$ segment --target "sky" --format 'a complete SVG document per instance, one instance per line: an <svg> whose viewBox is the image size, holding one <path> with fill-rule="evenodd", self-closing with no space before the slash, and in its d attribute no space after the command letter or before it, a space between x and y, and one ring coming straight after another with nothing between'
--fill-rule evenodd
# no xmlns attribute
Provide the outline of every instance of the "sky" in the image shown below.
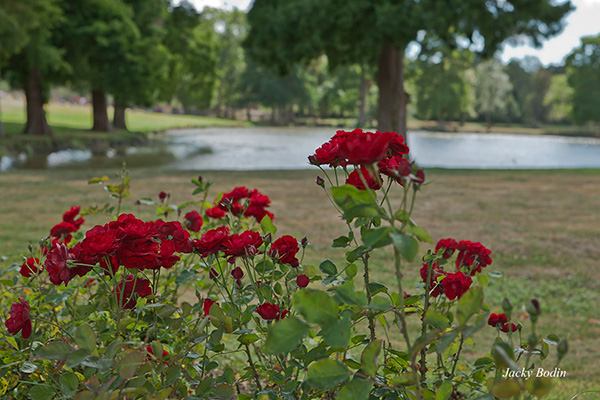
<svg viewBox="0 0 600 400"><path fill-rule="evenodd" d="M573 48L579 46L581 36L596 35L600 33L600 0L571 0L576 9L566 17L566 24L562 33L552 39L544 41L542 47L537 49L525 43L518 45L505 44L503 49L500 51L499 56L504 62L508 62L512 58L521 58L527 55L537 56L544 65L555 64L561 64L565 56L569 54ZM250 6L251 0L189 0L200 10L205 6L225 8L230 8L235 7L246 11Z"/></svg>

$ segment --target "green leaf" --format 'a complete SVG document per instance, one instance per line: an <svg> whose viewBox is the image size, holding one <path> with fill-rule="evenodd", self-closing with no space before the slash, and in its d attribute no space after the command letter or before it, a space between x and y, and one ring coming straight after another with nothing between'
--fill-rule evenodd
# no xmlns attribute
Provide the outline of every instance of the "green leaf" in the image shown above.
<svg viewBox="0 0 600 400"><path fill-rule="evenodd" d="M21 372L28 374L30 374L36 371L38 367L34 364L30 362L24 362L20 369Z"/></svg>
<svg viewBox="0 0 600 400"><path fill-rule="evenodd" d="M519 393L520 395L521 390L518 383L514 380L510 380L506 381L502 381L494 383L491 389L492 394L500 399L516 397Z"/></svg>
<svg viewBox="0 0 600 400"><path fill-rule="evenodd" d="M457 317L459 322L462 327L465 327L468 320L473 315L479 311L483 302L483 298L484 296L482 287L476 286L468 290L460 299L458 304L457 313Z"/></svg>
<svg viewBox="0 0 600 400"><path fill-rule="evenodd" d="M225 400L233 398L235 396L235 392L233 387L231 385L227 384L223 384L216 386L214 394L215 397L219 399ZM268 215L267 217L264 218L268 218Z"/></svg>
<svg viewBox="0 0 600 400"><path fill-rule="evenodd" d="M68 368L72 368L78 365L86 359L90 354L89 350L84 349L80 349L76 351L67 356L66 361L66 367Z"/></svg>
<svg viewBox="0 0 600 400"><path fill-rule="evenodd" d="M298 346L302 339L309 329L309 325L295 317L289 317L281 320L270 327L264 349L265 352L269 354L280 354L289 352Z"/></svg>
<svg viewBox="0 0 600 400"><path fill-rule="evenodd" d="M370 282L367 288L371 296L375 296L377 294L381 292L387 292L388 288L384 285L377 282Z"/></svg>
<svg viewBox="0 0 600 400"><path fill-rule="evenodd" d="M368 400L372 386L372 382L355 376L351 381L342 387L337 396L337 400Z"/></svg>
<svg viewBox="0 0 600 400"><path fill-rule="evenodd" d="M458 335L458 331L456 330L452 330L452 331L445 333L441 338L438 343L436 347L436 352L441 355L454 341L457 337Z"/></svg>
<svg viewBox="0 0 600 400"><path fill-rule="evenodd" d="M158 316L162 318L166 318L173 314L177 309L177 307L169 304L166 304L158 309L157 312Z"/></svg>
<svg viewBox="0 0 600 400"><path fill-rule="evenodd" d="M349 238L345 236L341 236L333 240L332 248L340 248L347 247L350 242L350 238Z"/></svg>
<svg viewBox="0 0 600 400"><path fill-rule="evenodd" d="M361 355L361 369L368 377L374 378L376 374L378 368L377 359L381 350L382 346L382 340L375 340L368 344L363 351Z"/></svg>
<svg viewBox="0 0 600 400"><path fill-rule="evenodd" d="M335 203L344 211L344 219L351 221L357 217L370 217L379 215L379 210L377 205L367 191L360 190L351 185L344 185L342 186L330 188Z"/></svg>
<svg viewBox="0 0 600 400"><path fill-rule="evenodd" d="M72 372L66 372L61 375L59 379L61 391L68 397L72 397L76 393L79 384L79 380L76 374Z"/></svg>
<svg viewBox="0 0 600 400"><path fill-rule="evenodd" d="M352 278L355 277L358 271L356 264L352 263L353 264L349 264L345 271L348 278Z"/></svg>
<svg viewBox="0 0 600 400"><path fill-rule="evenodd" d="M392 229L391 227L384 227L382 228L374 229L363 232L362 239L365 246L372 248L377 248L386 246L391 244L392 240L390 236Z"/></svg>
<svg viewBox="0 0 600 400"><path fill-rule="evenodd" d="M211 323L217 328L222 328L228 333L232 333L233 331L232 321L230 317L226 316L218 304L213 304L210 308L209 314Z"/></svg>
<svg viewBox="0 0 600 400"><path fill-rule="evenodd" d="M325 327L330 324L335 323L338 319L338 307L335 301L326 293L322 291L304 289L297 292L293 295L294 303L299 313L303 315L307 322L319 324L321 327Z"/></svg>
<svg viewBox="0 0 600 400"><path fill-rule="evenodd" d="M352 314L352 313L349 309L342 313L342 318L326 327L320 332L326 344L334 348L338 349L347 347L350 341L351 336L352 322L351 318Z"/></svg>
<svg viewBox="0 0 600 400"><path fill-rule="evenodd" d="M191 269L185 269L176 277L175 281L176 285L181 285L185 283L196 275L196 271L195 271Z"/></svg>
<svg viewBox="0 0 600 400"><path fill-rule="evenodd" d="M367 306L367 298L365 294L354 290L354 285L352 281L348 281L336 287L336 293L343 302L352 305Z"/></svg>
<svg viewBox="0 0 600 400"><path fill-rule="evenodd" d="M528 392L532 395L538 398L541 398L547 395L551 391L552 387L552 380L548 377L537 377L533 376L525 382L525 387Z"/></svg>
<svg viewBox="0 0 600 400"><path fill-rule="evenodd" d="M391 232L390 235L392 239L394 245L397 250L402 257L411 262L413 261L418 251L418 243L413 237L397 232Z"/></svg>
<svg viewBox="0 0 600 400"><path fill-rule="evenodd" d="M339 361L331 359L322 359L309 365L306 378L306 383L313 387L325 390L330 389L347 380L349 376L349 372L347 367Z"/></svg>
<svg viewBox="0 0 600 400"><path fill-rule="evenodd" d="M133 377L139 365L143 362L144 358L141 352L137 351L131 351L122 358L117 365L119 372L120 376L124 379L129 379Z"/></svg>
<svg viewBox="0 0 600 400"><path fill-rule="evenodd" d="M78 346L82 349L86 350L90 352L94 351L96 347L96 336L94 331L88 324L83 324L78 326L76 330L74 335L74 339Z"/></svg>
<svg viewBox="0 0 600 400"><path fill-rule="evenodd" d="M260 225L260 228L264 235L265 234L271 234L271 236L274 236L277 230L277 228L273 225L272 220L268 215L267 215L262 218Z"/></svg>
<svg viewBox="0 0 600 400"><path fill-rule="evenodd" d="M46 385L40 384L42 385L36 385L31 388L28 393L31 400L48 400L52 398L56 395L56 391L52 386Z"/></svg>
<svg viewBox="0 0 600 400"><path fill-rule="evenodd" d="M239 337L238 338L237 340L241 343L247 345L248 345L255 342L259 340L259 338L256 334L250 333L246 334L244 334Z"/></svg>
<svg viewBox="0 0 600 400"><path fill-rule="evenodd" d="M448 381L446 381L442 383L442 384L437 390L435 400L445 400L449 399L452 394L453 390L452 383Z"/></svg>
<svg viewBox="0 0 600 400"><path fill-rule="evenodd" d="M428 324L441 331L443 331L448 328L450 324L447 318L443 315L431 309L430 308L424 318L424 322Z"/></svg>
<svg viewBox="0 0 600 400"><path fill-rule="evenodd" d="M47 344L36 351L37 355L42 358L58 360L64 360L73 352L73 348L68 344L64 342L60 341L55 341Z"/></svg>
<svg viewBox="0 0 600 400"><path fill-rule="evenodd" d="M406 226L405 229L408 232L413 234L419 241L429 243L433 243L432 239L428 233L424 228L417 226Z"/></svg>
<svg viewBox="0 0 600 400"><path fill-rule="evenodd" d="M173 384L179 377L182 369L181 366L177 365L172 365L174 366L169 366L165 371L164 386L169 386Z"/></svg>
<svg viewBox="0 0 600 400"><path fill-rule="evenodd" d="M333 262L334 261L332 261L328 259L324 261L319 265L319 269L324 273L328 275L333 275L337 274L337 268Z"/></svg>

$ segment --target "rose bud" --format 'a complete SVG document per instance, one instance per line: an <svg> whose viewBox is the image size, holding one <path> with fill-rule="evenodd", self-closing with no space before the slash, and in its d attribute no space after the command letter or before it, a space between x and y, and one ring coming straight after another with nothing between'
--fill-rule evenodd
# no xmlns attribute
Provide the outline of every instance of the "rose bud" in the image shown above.
<svg viewBox="0 0 600 400"><path fill-rule="evenodd" d="M215 279L219 277L219 274L215 268L211 268L209 274L209 278L211 279Z"/></svg>
<svg viewBox="0 0 600 400"><path fill-rule="evenodd" d="M418 169L415 177L413 180L415 184L419 185L425 182L425 173L423 169Z"/></svg>
<svg viewBox="0 0 600 400"><path fill-rule="evenodd" d="M271 320L278 319L280 314L279 310L279 306L271 303L266 302L266 303L260 305L256 308L256 312L265 320Z"/></svg>
<svg viewBox="0 0 600 400"><path fill-rule="evenodd" d="M317 176L316 180L316 184L321 187L324 188L324 182L323 178L322 178L319 176Z"/></svg>
<svg viewBox="0 0 600 400"><path fill-rule="evenodd" d="M307 237L303 237L301 241L301 243L302 247L306 247L308 243L308 241Z"/></svg>
<svg viewBox="0 0 600 400"><path fill-rule="evenodd" d="M563 358L565 356L568 351L568 343L566 339L561 339L557 347L557 349L559 360Z"/></svg>
<svg viewBox="0 0 600 400"><path fill-rule="evenodd" d="M310 155L312 156L308 156L308 160L311 165L319 165L319 163L315 155Z"/></svg>
<svg viewBox="0 0 600 400"><path fill-rule="evenodd" d="M161 201L164 201L167 197L168 196L166 192L162 191L161 191L158 196Z"/></svg>
<svg viewBox="0 0 600 400"><path fill-rule="evenodd" d="M307 287L310 282L310 278L306 275L305 274L297 275L296 282L298 286L298 287L303 288Z"/></svg>
<svg viewBox="0 0 600 400"><path fill-rule="evenodd" d="M231 275L232 275L234 279L238 280L242 278L244 275L243 271L240 267L236 267L231 271Z"/></svg>
<svg viewBox="0 0 600 400"><path fill-rule="evenodd" d="M263 241L266 245L267 244L271 243L272 237L270 233L268 233L263 237Z"/></svg>
<svg viewBox="0 0 600 400"><path fill-rule="evenodd" d="M236 285L240 288L242 287L242 283L241 279L236 279L235 281Z"/></svg>
<svg viewBox="0 0 600 400"><path fill-rule="evenodd" d="M510 312L513 308L513 306L511 302L510 302L508 298L504 298L502 305L503 311L505 311L505 313L510 313Z"/></svg>
<svg viewBox="0 0 600 400"><path fill-rule="evenodd" d="M203 302L203 307L204 315L207 316L208 316L210 312L210 308L213 307L211 306L217 302L209 298L205 298Z"/></svg>
<svg viewBox="0 0 600 400"><path fill-rule="evenodd" d="M203 177L201 175L197 177L198 182L201 183L203 181Z"/></svg>

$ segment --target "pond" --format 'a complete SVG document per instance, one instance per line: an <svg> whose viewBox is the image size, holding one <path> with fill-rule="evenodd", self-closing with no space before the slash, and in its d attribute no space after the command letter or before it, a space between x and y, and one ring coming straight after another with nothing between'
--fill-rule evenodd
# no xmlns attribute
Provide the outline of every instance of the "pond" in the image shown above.
<svg viewBox="0 0 600 400"><path fill-rule="evenodd" d="M0 170L19 168L96 168L117 167L125 160L129 168L156 166L172 169L189 170L256 170L279 169L310 169L307 158L319 146L330 138L335 131L331 128L298 128L243 127L239 128L209 128L176 130L168 132L163 140L148 146L127 149L121 153L111 149L99 155L83 150L65 150L45 155L9 157L3 157L0 161ZM421 131L411 131L407 136L412 155L421 166L428 167L476 169L539 169L562 168L600 168L600 139L538 135L455 133L444 133Z"/></svg>

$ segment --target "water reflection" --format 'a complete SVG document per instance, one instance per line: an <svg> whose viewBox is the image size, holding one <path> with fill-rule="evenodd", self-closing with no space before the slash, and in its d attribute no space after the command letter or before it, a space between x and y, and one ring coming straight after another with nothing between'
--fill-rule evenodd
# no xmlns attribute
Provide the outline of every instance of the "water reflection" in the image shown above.
<svg viewBox="0 0 600 400"><path fill-rule="evenodd" d="M213 128L178 130L169 132L164 139L146 146L131 147L123 150L110 149L100 154L85 150L69 149L43 155L28 156L21 154L17 156L0 158L0 171L18 168L117 168L125 161L130 168L160 166L172 169L191 170L252 170L275 169L311 169L306 157L332 136L334 128L286 128L244 127L238 128ZM600 139L534 135L443 133L411 131L407 137L412 156L424 167L483 169L538 168L600 168Z"/></svg>

